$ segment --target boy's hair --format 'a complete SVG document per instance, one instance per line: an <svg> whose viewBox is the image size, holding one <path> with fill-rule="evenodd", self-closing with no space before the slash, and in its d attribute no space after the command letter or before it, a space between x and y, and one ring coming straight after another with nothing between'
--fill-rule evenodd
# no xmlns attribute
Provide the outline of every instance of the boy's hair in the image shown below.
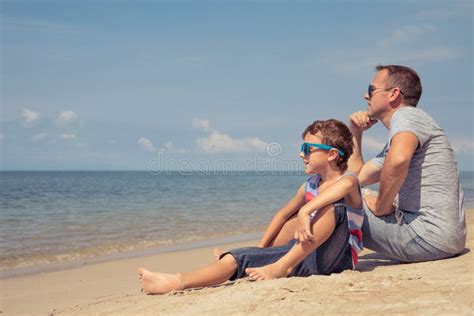
<svg viewBox="0 0 474 316"><path fill-rule="evenodd" d="M322 121L316 120L306 128L302 135L303 139L309 133L313 135L319 132L322 134L322 143L339 149L345 154L341 157L340 154L336 160L336 165L343 171L347 170L348 166L347 162L349 158L353 152L353 145L352 134L347 126L343 123L337 120L333 119Z"/></svg>
<svg viewBox="0 0 474 316"><path fill-rule="evenodd" d="M422 94L422 87L420 79L418 75L414 70L410 68L405 66L393 65L380 65L376 66L376 71L387 70L387 76L385 82L388 87L398 87L403 93L403 100L405 105L416 107L417 104Z"/></svg>

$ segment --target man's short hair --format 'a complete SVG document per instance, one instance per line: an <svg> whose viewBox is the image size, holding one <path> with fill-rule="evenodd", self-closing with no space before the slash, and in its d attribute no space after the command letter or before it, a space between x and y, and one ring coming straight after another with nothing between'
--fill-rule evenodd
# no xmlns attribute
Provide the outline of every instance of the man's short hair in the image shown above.
<svg viewBox="0 0 474 316"><path fill-rule="evenodd" d="M398 87L402 91L404 104L416 107L422 93L422 87L420 79L417 73L412 69L408 67L397 65L376 65L376 71L387 70L388 74L385 80L387 87Z"/></svg>

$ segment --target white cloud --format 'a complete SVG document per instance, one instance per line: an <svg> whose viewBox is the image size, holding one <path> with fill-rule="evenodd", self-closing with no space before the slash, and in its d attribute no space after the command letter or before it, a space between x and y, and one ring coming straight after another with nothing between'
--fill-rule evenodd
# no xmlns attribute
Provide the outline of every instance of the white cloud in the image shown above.
<svg viewBox="0 0 474 316"><path fill-rule="evenodd" d="M415 25L410 25L393 29L383 29L378 33L365 38L359 39L361 44L350 48L351 54L347 54L347 49L343 48L329 53L324 57L319 59L318 63L325 65L340 73L366 71L367 68L372 68L378 64L407 64L416 66L425 64L451 61L456 59L466 53L461 49L456 47L452 47L442 43L438 44L432 44L437 36L438 29L434 24L426 23L422 23Z"/></svg>
<svg viewBox="0 0 474 316"><path fill-rule="evenodd" d="M206 119L194 118L192 123L193 127L200 129L204 131L209 132L213 130L210 126L210 124L209 120Z"/></svg>
<svg viewBox="0 0 474 316"><path fill-rule="evenodd" d="M200 149L206 153L229 152L259 151L264 151L267 149L268 143L256 137L252 138L239 139L235 139L228 135L211 128L209 121L204 119L193 119L193 126L209 133L208 137L196 139L196 143Z"/></svg>
<svg viewBox="0 0 474 316"><path fill-rule="evenodd" d="M152 142L152 141L147 138L143 137L142 137L138 139L137 143L144 149L150 152L156 152L156 149Z"/></svg>
<svg viewBox="0 0 474 316"><path fill-rule="evenodd" d="M45 139L48 135L47 133L43 132L44 133L39 133L34 135L32 138L32 140L36 142Z"/></svg>
<svg viewBox="0 0 474 316"><path fill-rule="evenodd" d="M71 35L77 33L81 31L81 29L75 26L71 25L63 24L50 21L43 20L25 19L18 19L6 18L2 24L2 26L7 30L25 32L35 32L33 33L43 32L47 33Z"/></svg>
<svg viewBox="0 0 474 316"><path fill-rule="evenodd" d="M182 154L188 152L183 148L179 148L174 145L171 141L165 142L161 147L157 148L150 139L143 137L142 137L138 139L137 143L145 150L152 153L159 152L164 152L166 151L170 152L174 152Z"/></svg>
<svg viewBox="0 0 474 316"><path fill-rule="evenodd" d="M169 150L173 148L174 146L172 142L165 142L163 146L164 148Z"/></svg>
<svg viewBox="0 0 474 316"><path fill-rule="evenodd" d="M23 109L21 114L25 122L25 123L29 124L32 123L40 118L40 114L39 112L35 112L28 109Z"/></svg>
<svg viewBox="0 0 474 316"><path fill-rule="evenodd" d="M369 68L373 68L378 64L408 64L417 65L438 62L446 62L457 58L462 55L461 51L455 48L445 47L429 47L425 48L400 51L393 49L395 50L386 51L380 50L380 52L374 51L369 55L363 51L358 52L354 50L351 56L334 54L327 58L322 60L322 62L340 72L357 72Z"/></svg>
<svg viewBox="0 0 474 316"><path fill-rule="evenodd" d="M454 139L451 143L453 149L456 154L463 153L469 153L474 154L474 140L470 139Z"/></svg>
<svg viewBox="0 0 474 316"><path fill-rule="evenodd" d="M258 151L266 150L268 143L261 140L257 138L235 139L232 138L228 135L217 131L213 131L209 136L205 138L201 138L197 140L197 144L201 150L207 153L226 152L236 152L257 150Z"/></svg>
<svg viewBox="0 0 474 316"><path fill-rule="evenodd" d="M74 134L63 133L65 134L61 134L59 138L63 140L71 140L76 138L76 135Z"/></svg>
<svg viewBox="0 0 474 316"><path fill-rule="evenodd" d="M462 53L458 49L447 47L434 47L432 48L422 49L418 50L414 50L411 52L407 52L399 56L398 60L405 63L417 63L438 62L442 62L452 60L458 58ZM395 56L394 59L397 59Z"/></svg>
<svg viewBox="0 0 474 316"><path fill-rule="evenodd" d="M391 47L395 47L401 44L405 43L412 42L429 33L434 33L437 29L434 25L430 24L424 24L420 25L409 25L393 30L389 36L385 37L377 42L377 45L384 48Z"/></svg>
<svg viewBox="0 0 474 316"><path fill-rule="evenodd" d="M182 154L186 153L187 152L186 149L182 148L178 148L170 141L164 143L162 148L160 148L160 151L171 151L176 152Z"/></svg>
<svg viewBox="0 0 474 316"><path fill-rule="evenodd" d="M77 119L77 117L78 117L76 113L72 111L62 111L64 112L60 112L56 120L56 123L59 125L65 125L70 123Z"/></svg>
<svg viewBox="0 0 474 316"><path fill-rule="evenodd" d="M369 136L370 137L364 137L362 140L362 149L367 149L373 151L381 151L384 147L387 144L374 138Z"/></svg>
<svg viewBox="0 0 474 316"><path fill-rule="evenodd" d="M420 20L431 20L429 21L438 20L442 20L456 17L457 18L467 17L466 18L472 19L472 7L468 0L464 3L456 3L456 5L452 5L448 7L444 6L441 10L440 8L427 9L420 11L415 15L415 19Z"/></svg>
<svg viewBox="0 0 474 316"><path fill-rule="evenodd" d="M401 37L417 37L425 33L428 33L436 31L437 29L434 25L430 24L425 24L421 25L408 25L401 28L396 29L394 32L394 36Z"/></svg>

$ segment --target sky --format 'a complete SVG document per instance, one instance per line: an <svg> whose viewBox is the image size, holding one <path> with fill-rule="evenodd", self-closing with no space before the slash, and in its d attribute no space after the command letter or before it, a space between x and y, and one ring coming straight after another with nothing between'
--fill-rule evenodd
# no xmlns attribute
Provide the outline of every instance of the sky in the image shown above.
<svg viewBox="0 0 474 316"><path fill-rule="evenodd" d="M423 94L418 106L430 114L446 132L454 149L460 170L474 171L473 84L473 5L471 1L154 1L73 0L69 1L15 1L1 0L1 61L0 170L177 170L303 170L298 157L302 131L313 121L334 118L347 122L350 114L367 107L363 96L378 64L402 64L415 69L422 79ZM379 123L364 134L364 158L368 160L382 149L387 139L387 130Z"/></svg>

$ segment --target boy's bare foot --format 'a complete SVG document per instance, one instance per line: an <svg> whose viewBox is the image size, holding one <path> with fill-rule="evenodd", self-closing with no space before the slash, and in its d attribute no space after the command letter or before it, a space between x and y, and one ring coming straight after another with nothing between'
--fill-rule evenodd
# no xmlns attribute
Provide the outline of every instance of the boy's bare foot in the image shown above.
<svg viewBox="0 0 474 316"><path fill-rule="evenodd" d="M220 259L220 255L221 257L222 251L218 248L214 248L213 253L215 260L215 261L219 261Z"/></svg>
<svg viewBox="0 0 474 316"><path fill-rule="evenodd" d="M139 267L138 271L139 279L142 287L144 291L150 294L164 294L173 291L182 289L180 275L178 274L155 273Z"/></svg>
<svg viewBox="0 0 474 316"><path fill-rule="evenodd" d="M281 267L277 263L273 263L262 267L254 268L247 268L245 271L249 276L252 279L256 281L276 279L286 277L291 273L291 270L289 271Z"/></svg>

